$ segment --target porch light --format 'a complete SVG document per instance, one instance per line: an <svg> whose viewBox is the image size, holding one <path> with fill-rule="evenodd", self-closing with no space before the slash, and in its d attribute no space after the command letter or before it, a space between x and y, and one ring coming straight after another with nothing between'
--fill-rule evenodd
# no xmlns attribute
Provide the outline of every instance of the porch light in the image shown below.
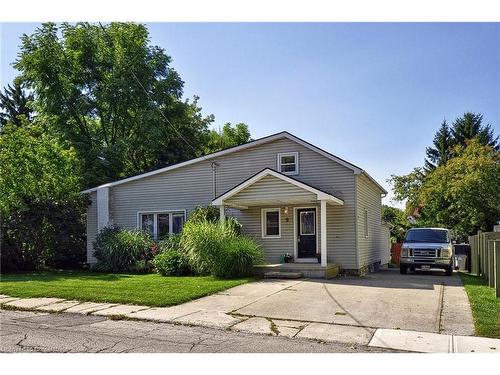
<svg viewBox="0 0 500 375"><path fill-rule="evenodd" d="M288 215L288 206L285 206L284 209L284 214L287 215Z"/></svg>

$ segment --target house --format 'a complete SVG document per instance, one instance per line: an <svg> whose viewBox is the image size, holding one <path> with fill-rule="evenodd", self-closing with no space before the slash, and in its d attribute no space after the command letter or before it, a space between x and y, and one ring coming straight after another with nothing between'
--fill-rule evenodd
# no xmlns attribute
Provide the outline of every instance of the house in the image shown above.
<svg viewBox="0 0 500 375"><path fill-rule="evenodd" d="M293 254L296 268L310 269L314 267L325 275L330 267L338 264L343 272L361 274L388 261L387 230L381 223L381 199L387 192L364 170L287 132L281 132L248 143L160 169L83 191L90 194L91 202L87 212L87 258L89 263L95 262L93 255L93 243L99 230L110 224L126 228L143 228L157 238L169 233L178 233L192 210L198 206L214 205L220 208L220 217L235 216L243 226L242 231L256 240L261 246L267 263L280 264L285 253Z"/></svg>

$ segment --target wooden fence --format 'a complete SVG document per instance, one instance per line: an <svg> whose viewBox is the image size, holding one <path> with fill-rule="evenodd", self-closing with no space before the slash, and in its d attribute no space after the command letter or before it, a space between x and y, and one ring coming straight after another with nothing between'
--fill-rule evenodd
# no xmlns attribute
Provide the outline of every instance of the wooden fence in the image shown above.
<svg viewBox="0 0 500 375"><path fill-rule="evenodd" d="M471 273L482 277L487 281L489 286L496 289L496 296L500 298L500 232L484 232L473 236L469 236L469 241L471 248Z"/></svg>

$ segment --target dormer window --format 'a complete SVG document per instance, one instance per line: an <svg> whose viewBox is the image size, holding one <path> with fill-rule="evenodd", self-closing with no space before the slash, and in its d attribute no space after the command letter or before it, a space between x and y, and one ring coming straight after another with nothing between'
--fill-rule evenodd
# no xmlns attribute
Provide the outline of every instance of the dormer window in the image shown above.
<svg viewBox="0 0 500 375"><path fill-rule="evenodd" d="M279 153L277 162L278 166L278 171L284 174L289 175L297 175L299 172L299 161L298 152L289 152L287 153Z"/></svg>

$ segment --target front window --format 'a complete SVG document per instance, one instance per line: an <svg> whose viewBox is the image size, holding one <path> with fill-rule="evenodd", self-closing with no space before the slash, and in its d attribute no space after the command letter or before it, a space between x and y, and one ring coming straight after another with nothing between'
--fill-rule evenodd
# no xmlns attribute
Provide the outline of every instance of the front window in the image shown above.
<svg viewBox="0 0 500 375"><path fill-rule="evenodd" d="M177 234L181 232L185 221L185 212L161 212L157 213L139 213L139 223L142 230L149 232L154 239L162 239L171 234Z"/></svg>
<svg viewBox="0 0 500 375"><path fill-rule="evenodd" d="M405 242L409 243L411 242L416 243L420 242L425 243L448 243L449 241L448 231L446 230L424 228L420 229L413 229L408 231L405 238Z"/></svg>
<svg viewBox="0 0 500 375"><path fill-rule="evenodd" d="M172 232L175 233L180 233L183 227L184 223L184 213L176 213L172 214Z"/></svg>
<svg viewBox="0 0 500 375"><path fill-rule="evenodd" d="M278 171L284 174L291 175L297 175L299 171L298 164L298 152L291 152L289 153L278 153Z"/></svg>
<svg viewBox="0 0 500 375"><path fill-rule="evenodd" d="M152 214L144 214L142 215L141 216L141 229L145 231L150 233L152 236L154 232L154 215Z"/></svg>
<svg viewBox="0 0 500 375"><path fill-rule="evenodd" d="M273 208L271 209L262 209L262 238L280 238L280 208Z"/></svg>
<svg viewBox="0 0 500 375"><path fill-rule="evenodd" d="M166 213L162 213L164 214L158 214L157 217L158 224L157 237L161 239L162 238L170 233L170 214Z"/></svg>

